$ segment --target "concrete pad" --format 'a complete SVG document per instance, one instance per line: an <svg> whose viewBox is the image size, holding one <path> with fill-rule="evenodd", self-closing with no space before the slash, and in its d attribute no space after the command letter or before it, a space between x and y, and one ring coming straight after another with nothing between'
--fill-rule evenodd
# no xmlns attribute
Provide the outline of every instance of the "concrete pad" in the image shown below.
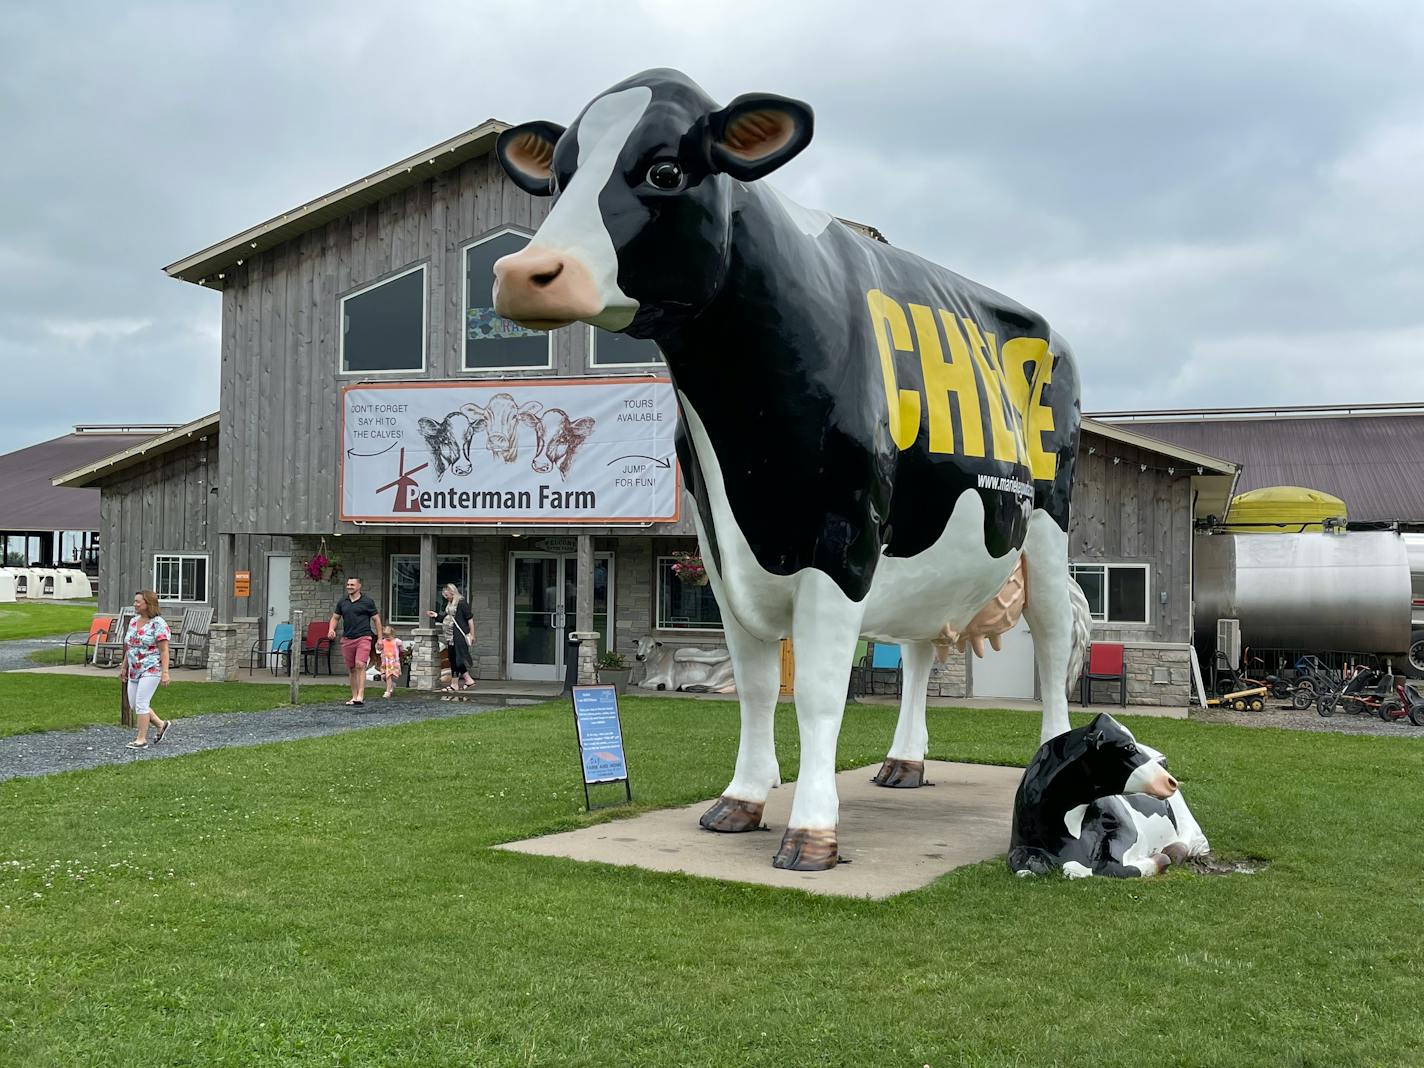
<svg viewBox="0 0 1424 1068"><path fill-rule="evenodd" d="M786 784L770 793L763 820L772 831L723 834L702 830L697 820L715 798L681 808L646 813L638 817L499 846L506 850L802 890L811 893L879 900L923 887L953 869L1003 855L1008 848L1014 795L1023 769L927 760L927 777L936 785L903 791L870 784L879 764L841 772L837 777L840 805L839 847L841 858L851 860L825 872L793 872L771 867L786 825L796 784Z"/></svg>

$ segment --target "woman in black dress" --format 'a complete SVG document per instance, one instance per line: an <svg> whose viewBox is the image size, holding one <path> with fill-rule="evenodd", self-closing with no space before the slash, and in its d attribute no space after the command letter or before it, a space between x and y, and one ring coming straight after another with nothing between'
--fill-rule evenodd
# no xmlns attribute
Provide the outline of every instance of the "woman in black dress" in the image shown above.
<svg viewBox="0 0 1424 1068"><path fill-rule="evenodd" d="M474 630L472 612L454 584L450 583L443 587L442 592L445 603L442 611L428 611L429 618L441 620L442 636L448 650L451 674L451 684L445 689L455 693L466 686L473 687L475 681L470 675L471 659L471 645L474 639Z"/></svg>

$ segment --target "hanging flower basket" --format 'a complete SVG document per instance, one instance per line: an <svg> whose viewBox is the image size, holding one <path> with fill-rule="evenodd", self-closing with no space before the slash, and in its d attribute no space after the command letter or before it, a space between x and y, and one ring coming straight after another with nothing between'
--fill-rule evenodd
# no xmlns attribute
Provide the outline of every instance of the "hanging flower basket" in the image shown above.
<svg viewBox="0 0 1424 1068"><path fill-rule="evenodd" d="M674 552L672 570L675 576L686 585L698 587L706 586L709 580L702 558L697 553L683 552Z"/></svg>
<svg viewBox="0 0 1424 1068"><path fill-rule="evenodd" d="M329 558L326 554L326 546L323 538L320 549L311 558L304 562L303 566L308 576L314 581L321 581L338 582L343 572L342 566L336 561Z"/></svg>

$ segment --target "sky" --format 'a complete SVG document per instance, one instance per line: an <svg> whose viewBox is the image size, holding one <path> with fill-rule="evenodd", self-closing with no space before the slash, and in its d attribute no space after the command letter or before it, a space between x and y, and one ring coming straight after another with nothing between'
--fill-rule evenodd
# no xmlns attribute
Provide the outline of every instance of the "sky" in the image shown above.
<svg viewBox="0 0 1424 1068"><path fill-rule="evenodd" d="M12 3L0 27L0 453L67 432L75 423L181 423L218 409L220 295L164 276L163 266L489 119L570 121L594 95L630 74L656 65L682 68L721 103L747 91L775 92L810 102L817 116L814 142L772 180L792 200L879 227L892 242L1010 295L1044 315L1076 351L1087 410L1424 401L1424 6L1415 1L1157 4L1100 2L818 3L665 2L265 3Z"/></svg>

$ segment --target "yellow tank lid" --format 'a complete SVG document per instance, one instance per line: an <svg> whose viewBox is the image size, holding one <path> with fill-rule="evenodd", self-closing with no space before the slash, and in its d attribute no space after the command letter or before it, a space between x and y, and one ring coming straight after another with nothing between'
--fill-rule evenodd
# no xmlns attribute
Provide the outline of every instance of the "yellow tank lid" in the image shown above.
<svg viewBox="0 0 1424 1068"><path fill-rule="evenodd" d="M1229 513L1229 527L1233 532L1287 533L1301 531L1324 531L1324 520L1333 519L1343 523L1347 517L1346 505L1341 499L1325 492L1297 486L1276 486L1262 488L1238 495L1233 499Z"/></svg>

